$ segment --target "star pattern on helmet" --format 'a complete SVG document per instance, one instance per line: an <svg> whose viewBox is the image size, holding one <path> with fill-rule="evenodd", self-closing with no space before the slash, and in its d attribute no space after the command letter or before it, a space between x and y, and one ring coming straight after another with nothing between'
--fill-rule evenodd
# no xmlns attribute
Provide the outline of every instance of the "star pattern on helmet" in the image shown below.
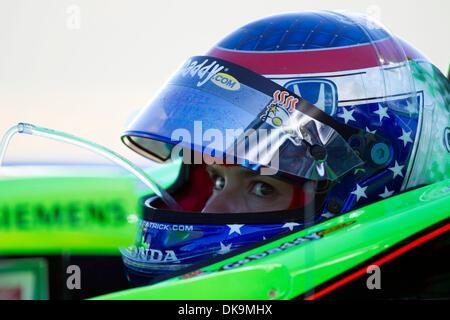
<svg viewBox="0 0 450 320"><path fill-rule="evenodd" d="M400 166L397 162L396 160L395 163L394 167L388 168L390 170L394 173L393 179L395 179L397 175L401 175L399 176L403 177L402 169L404 168L404 164L403 166Z"/></svg>
<svg viewBox="0 0 450 320"><path fill-rule="evenodd" d="M367 133L374 134L376 134L377 129L376 131L376 129L372 131L366 126L366 129L365 129Z"/></svg>
<svg viewBox="0 0 450 320"><path fill-rule="evenodd" d="M356 121L354 117L353 116L353 112L356 110L348 110L344 107L342 108L343 114L338 115L338 117L340 117L344 119L346 125L349 121Z"/></svg>
<svg viewBox="0 0 450 320"><path fill-rule="evenodd" d="M228 244L230 245L224 245L221 241L220 243L221 249L216 253L221 254L225 254L231 251L231 249L232 243Z"/></svg>
<svg viewBox="0 0 450 320"><path fill-rule="evenodd" d="M239 229L245 225L241 224L233 224L231 225L226 225L230 228L229 235L230 235L236 232L237 233L240 235L241 235L241 230Z"/></svg>
<svg viewBox="0 0 450 320"><path fill-rule="evenodd" d="M301 225L299 223L291 222L287 222L289 223L285 223L282 227L283 228L288 228L292 231L294 227Z"/></svg>
<svg viewBox="0 0 450 320"><path fill-rule="evenodd" d="M365 192L368 187L369 186L364 187L360 187L357 183L356 188L356 190L350 193L356 195L357 199L356 201L359 201L361 197L366 198L367 198L367 196Z"/></svg>
<svg viewBox="0 0 450 320"><path fill-rule="evenodd" d="M402 140L404 144L404 147L406 147L407 143L411 143L414 141L411 139L411 135L412 131L411 131L406 132L402 127L402 134L399 138L399 140Z"/></svg>
<svg viewBox="0 0 450 320"><path fill-rule="evenodd" d="M391 196L393 196L391 195L395 192L393 191L389 191L387 187L385 185L384 192L378 195L383 198L387 198Z"/></svg>
<svg viewBox="0 0 450 320"><path fill-rule="evenodd" d="M386 118L390 118L388 114L387 113L388 107L383 107L380 105L377 106L379 107L377 111L375 111L373 112L379 116L380 123L386 116Z"/></svg>
<svg viewBox="0 0 450 320"><path fill-rule="evenodd" d="M407 111L411 114L413 114L417 112L416 104L413 100L409 100L408 98L407 103L405 109Z"/></svg>

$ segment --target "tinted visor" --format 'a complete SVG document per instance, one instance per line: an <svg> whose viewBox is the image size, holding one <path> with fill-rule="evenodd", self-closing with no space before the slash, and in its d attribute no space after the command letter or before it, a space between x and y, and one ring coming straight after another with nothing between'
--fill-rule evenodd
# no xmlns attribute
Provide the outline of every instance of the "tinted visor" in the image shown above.
<svg viewBox="0 0 450 320"><path fill-rule="evenodd" d="M194 57L188 60L144 110L135 119L124 134L122 140L131 148L143 155L161 161L165 161L180 155L182 149L200 151L223 161L218 163L236 163L251 169L270 168L274 174L279 171L306 179L325 180L334 180L363 163L360 157L350 146L347 141L354 135L364 136L364 132L339 122L310 103L265 77L232 63L212 57Z"/></svg>

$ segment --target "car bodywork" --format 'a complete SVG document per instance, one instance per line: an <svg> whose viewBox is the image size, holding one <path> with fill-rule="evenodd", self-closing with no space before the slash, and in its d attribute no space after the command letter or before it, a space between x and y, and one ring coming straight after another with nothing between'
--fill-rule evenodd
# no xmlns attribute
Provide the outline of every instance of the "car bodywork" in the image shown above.
<svg viewBox="0 0 450 320"><path fill-rule="evenodd" d="M28 171L21 169L22 177L3 176L0 182L0 294L13 274L18 279L29 262L32 270L39 269L33 286L34 293L11 295L17 298L40 299L163 299L177 300L194 299L306 299L329 298L441 298L450 296L450 271L446 257L449 247L450 179L405 192L302 230L288 232L212 259L157 279L152 285L131 289L124 276L118 247L131 244L134 238L135 224L141 213L140 198L149 194L134 178L106 167L45 167L33 166ZM179 164L173 163L147 170L165 189L177 179ZM70 266L80 267L82 280L80 288L69 288Z"/></svg>

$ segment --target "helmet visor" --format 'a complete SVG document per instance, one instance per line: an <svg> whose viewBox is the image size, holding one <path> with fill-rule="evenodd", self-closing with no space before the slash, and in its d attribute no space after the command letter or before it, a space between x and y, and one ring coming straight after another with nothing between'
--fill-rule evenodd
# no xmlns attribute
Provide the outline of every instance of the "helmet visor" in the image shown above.
<svg viewBox="0 0 450 320"><path fill-rule="evenodd" d="M321 180L334 180L363 163L360 157L347 142L352 136L366 134L359 130L339 122L310 103L272 81L252 71L232 63L212 57L194 57L188 60L144 110L136 117L122 137L124 143L141 154L163 162L179 155L181 150L193 150L215 157L217 163L237 163L252 170L269 169L266 174L274 174L279 171L306 179Z"/></svg>

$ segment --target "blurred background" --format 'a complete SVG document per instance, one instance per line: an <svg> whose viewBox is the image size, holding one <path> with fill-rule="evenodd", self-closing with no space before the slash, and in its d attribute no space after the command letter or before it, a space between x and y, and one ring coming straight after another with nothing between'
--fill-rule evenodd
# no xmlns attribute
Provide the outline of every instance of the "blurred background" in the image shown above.
<svg viewBox="0 0 450 320"><path fill-rule="evenodd" d="M220 39L240 26L264 16L285 12L324 9L354 9L373 15L392 31L416 47L446 74L449 66L450 43L447 38L450 30L450 1L436 0L316 0L312 1L294 0L230 0L222 1L200 0L173 0L155 1L133 0L0 0L0 135L20 121L73 134L105 146L142 166L151 163L127 149L120 140L121 134L134 114L146 105L149 100L186 58L203 54ZM88 162L102 163L103 159L89 152L67 145L37 137L15 136L6 156L6 163L73 163Z"/></svg>

